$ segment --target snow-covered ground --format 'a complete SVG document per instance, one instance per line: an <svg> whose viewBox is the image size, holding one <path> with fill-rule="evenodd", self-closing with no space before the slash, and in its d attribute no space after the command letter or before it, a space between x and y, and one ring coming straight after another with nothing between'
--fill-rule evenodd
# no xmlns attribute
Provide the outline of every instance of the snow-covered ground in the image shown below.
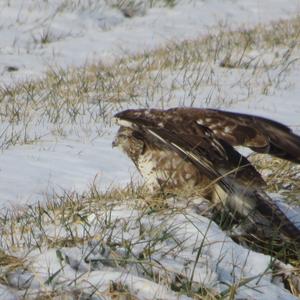
<svg viewBox="0 0 300 300"><path fill-rule="evenodd" d="M294 16L300 11L300 0L283 1L217 1L183 1L174 7L160 7L146 8L143 15L139 14L132 18L126 18L119 9L111 7L103 1L92 1L90 7L83 2L69 1L15 1L0 2L1 27L0 36L0 78L1 86L16 84L20 80L41 78L48 68L65 67L72 65L80 66L89 62L102 61L110 64L114 58L131 53L142 52L170 42L196 38L210 31L219 23L228 23L232 29L239 26L253 26L258 23L265 23ZM54 138L47 135L36 143L28 145L17 145L2 153L0 157L0 207L27 203L37 200L41 200L41 196L70 190L83 191L91 185L95 178L105 188L111 184L124 184L129 182L135 173L130 162L116 150L111 150L111 140L117 128L113 127L110 134L93 140L75 137ZM232 103L229 108L239 111L253 112L273 118L292 126L299 126L299 85L289 89L276 91L272 97L259 97L250 103ZM238 78L239 74L227 73L223 83L229 95L233 93L243 94L239 86L232 88L232 78ZM296 70L290 76L291 84L296 84L300 74ZM168 105L177 105L181 96L180 90ZM194 102L194 106L199 106L204 93L198 93L198 99ZM41 39L47 32L49 36L47 42L42 43ZM5 131L7 124L3 124L1 132ZM15 67L17 71L11 71L8 67Z"/></svg>
<svg viewBox="0 0 300 300"><path fill-rule="evenodd" d="M3 82L10 83L20 79L29 78L39 78L50 67L58 66L63 67L74 65L78 66L95 61L111 62L118 57L155 48L171 41L181 41L187 39L191 39L204 34L219 23L223 24L227 23L234 28L240 25L252 26L259 23L265 23L279 19L288 18L299 13L300 7L300 0L276 0L266 0L262 1L244 0L233 1L229 0L222 1L180 0L178 5L172 8L156 7L148 8L150 1L140 1L146 8L132 18L126 18L120 9L114 8L108 3L121 2L126 3L126 1L110 1L98 0L86 1L55 0L51 1L35 0L0 1L0 10L1 29L0 36L0 72ZM9 72L8 67L15 67L19 71Z"/></svg>
<svg viewBox="0 0 300 300"><path fill-rule="evenodd" d="M163 0L152 7L146 1L133 17L126 17L123 11L105 0L77 1L10 0L0 2L0 88L17 85L23 81L43 79L48 69L76 67L99 62L110 65L118 58L158 48L170 43L195 39L220 29L220 23L233 29L238 27L249 28L261 23L267 27L270 21L293 18L300 13L300 0L266 0L262 1L240 0L181 1L173 7L166 6ZM53 134L51 124L40 124L27 130L42 136L32 143L17 143L8 147L0 154L0 209L14 207L37 202L44 202L56 195L74 191L80 194L94 185L103 190L113 186L124 186L132 180L140 180L131 162L119 151L111 148L111 142L118 127L112 125L99 135L93 123L83 115L83 124L60 124L67 130L61 135ZM271 258L248 250L236 244L212 222L190 210L181 215L137 217L140 212L129 206L115 206L109 220L117 226L112 243L127 239L136 244L131 250L134 255L128 258L135 260L153 236L155 226L165 232L174 227L173 237L159 243L153 267L158 272L164 271L171 282L174 274L191 279L191 271L194 266L193 284L203 284L216 292L222 292L231 284L243 283L236 296L242 299L269 299L295 299L282 285L272 281L268 268ZM104 253L98 240L72 247L28 250L11 249L4 237L0 246L18 256L24 255L31 262L30 267L7 277L9 288L0 281L0 299L18 299L30 286L29 295L39 289L61 288L68 281L70 290L75 286L91 293L98 288L94 298L107 292L112 281L122 282L139 299L192 299L169 290L166 284L148 280L134 263L122 267L105 264L112 252L120 258L126 256L122 247ZM208 105L240 112L253 113L281 121L300 133L300 75L299 50L295 50L292 65L288 59L281 67L264 70L252 82L249 73L241 68L226 69L222 68L214 69L213 80L219 90ZM202 106L213 88L207 80L207 84L191 95L183 87L175 88L165 107L175 106L179 104ZM56 238L66 235L66 229L51 223L43 232L36 228L29 232L38 240L45 234ZM183 74L170 71L161 82L162 89L174 83L182 82L184 76L191 78L199 74ZM286 49L262 49L263 53L254 52L247 54L276 60ZM96 213L88 215L88 222L97 232L89 231L90 236L98 236L103 220ZM196 256L208 227L204 248L198 262ZM141 225L149 234L140 241L140 231L136 228ZM86 253L99 263L91 267L89 259L82 260ZM4 122L1 126L0 139L4 138L8 125ZM32 239L20 234L20 242L25 244ZM86 232L74 223L80 237ZM217 102L218 95L232 101ZM274 78L280 78L279 84L271 84ZM127 232L123 233L123 225L128 223ZM159 100L152 105L160 108ZM55 282L47 285L49 278ZM250 278L249 285L243 281ZM88 126L88 135L83 135ZM265 86L272 91L265 92Z"/></svg>
<svg viewBox="0 0 300 300"><path fill-rule="evenodd" d="M33 233L38 247L27 254L25 263L26 269L19 268L14 272L8 272L6 279L9 287L0 284L0 295L6 299L19 299L18 296L25 295L30 299L51 291L62 294L69 299L74 299L79 292L87 299L110 299L114 292L128 293L136 299L195 299L180 292L174 292L168 287L171 285L183 288L190 283L191 293L207 289L208 296L223 293L226 298L234 294L236 299L269 299L298 299L284 289L281 276L272 277L272 260L270 256L257 253L236 244L214 223L196 213L203 200L195 199L189 204L190 208L179 211L177 202L172 212L172 198L169 209L158 214L150 214L134 209L134 199L126 203L101 209L101 204L96 205L93 212L89 212L87 220L88 227L78 222L65 227L61 222L63 216L55 215L50 209L43 218L45 223L40 229L36 227L27 233L16 232L16 244L28 241ZM96 238L75 246L55 247L48 249L42 245L45 235L52 241L62 240L71 232L79 240L91 235ZM77 212L84 218L86 208ZM284 272L291 268L282 264ZM230 290L233 284L237 290ZM158 280L152 280L151 274ZM180 204L186 206L185 200ZM115 283L115 290L111 287Z"/></svg>

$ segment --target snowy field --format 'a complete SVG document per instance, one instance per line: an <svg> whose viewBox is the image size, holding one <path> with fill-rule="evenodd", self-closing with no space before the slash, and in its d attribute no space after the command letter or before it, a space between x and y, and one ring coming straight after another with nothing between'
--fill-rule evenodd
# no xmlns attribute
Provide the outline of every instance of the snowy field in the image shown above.
<svg viewBox="0 0 300 300"><path fill-rule="evenodd" d="M180 0L178 5L172 8L167 5L173 1L162 0L144 1L92 0L88 1L72 0L54 0L50 1L36 0L5 0L0 2L1 32L1 46L0 69L2 81L9 84L21 79L40 78L45 71L56 66L63 67L72 65L81 66L89 63L101 61L105 63L110 63L118 57L138 52L154 49L171 41L180 41L188 39L193 39L206 33L219 23L237 27L241 25L250 26L260 23L265 23L279 19L285 19L299 13L300 5L298 0L285 1L281 0L275 0L254 1L250 0L238 1L210 1ZM126 8L133 11L134 17L130 18L126 17ZM18 68L18 72L7 72L10 67ZM136 5L125 5L130 2L137 3Z"/></svg>
<svg viewBox="0 0 300 300"><path fill-rule="evenodd" d="M0 275L0 299L29 299L47 296L51 299L111 299L116 294L127 299L211 299L218 295L230 299L297 299L284 286L282 278L272 276L274 262L270 256L257 253L238 245L214 223L197 213L196 205L201 199L192 199L186 208L183 200L169 204L171 209L156 214L148 211L136 196L121 196L119 192L103 198L102 192L142 181L131 162L119 151L110 147L117 128L110 119L114 113L129 107L171 107L179 105L219 108L265 116L284 123L300 134L300 52L299 29L300 0L270 0L258 1L244 0L136 1L72 0L56 1L28 0L0 1L0 154L0 237ZM6 219L6 210L10 212L25 211L11 220ZM293 167L293 179L299 185L299 169ZM47 212L40 207L54 199L54 204L49 205ZM28 213L23 205L32 205ZM264 170L267 178L271 170ZM100 199L97 203L87 199Z"/></svg>
<svg viewBox="0 0 300 300"><path fill-rule="evenodd" d="M228 24L230 28L251 27L259 23L266 24L271 21L293 17L300 11L300 0L282 1L234 1L193 1L183 2L171 8L159 2L152 8L143 8L134 18L126 18L120 9L115 8L103 1L91 1L90 6L83 1L36 1L0 1L0 15L1 24L0 57L1 85L3 89L16 84L21 80L41 79L49 68L56 69L72 66L81 66L91 63L111 63L118 57L134 53L142 53L166 44L199 37L220 29L219 24ZM73 133L87 128L90 134L74 134L64 133L64 137L52 135L52 126L39 119L34 125L32 119L36 118L37 112L31 114L28 121L24 121L28 135L33 134L34 144L18 142L0 155L0 207L33 202L53 193L73 190L84 191L96 180L105 187L115 184L126 185L135 174L130 162L115 150L111 150L111 132L115 132L116 128L108 129L104 136L98 137L95 128L103 125L97 121L91 125L88 117L79 121L86 123ZM226 97L234 103L223 107L241 111L252 112L271 117L292 126L299 126L299 86L284 90L279 88L269 97L263 97L260 92L255 91L250 100L239 103L239 98L244 97L244 87L238 85L239 72L219 70L215 75L222 83L220 99ZM195 90L193 95L187 95L188 91L176 90L172 95L167 95L169 87L165 88L166 99L172 97L165 106L173 106L183 103L182 97L187 105L193 100L193 106L209 106L203 102L211 92L218 98L218 90L212 91L212 86L206 86L201 89ZM10 117L6 117L8 109L3 102L1 113L3 114L0 135L4 145L9 135L18 134L18 124L8 124ZM289 79L291 85L296 84L300 73L295 69ZM272 60L276 53L271 50L266 53L266 60ZM140 91L142 105L145 105L147 94ZM162 106L159 98L151 106ZM67 119L62 127L69 127ZM116 105L111 113L119 110ZM170 80L174 80L174 74L170 74ZM233 100L233 91L238 101ZM254 57L262 54L253 52ZM46 91L40 97L47 97ZM215 102L208 105L215 108ZM9 71L14 67L17 71ZM3 93L2 98L8 97Z"/></svg>

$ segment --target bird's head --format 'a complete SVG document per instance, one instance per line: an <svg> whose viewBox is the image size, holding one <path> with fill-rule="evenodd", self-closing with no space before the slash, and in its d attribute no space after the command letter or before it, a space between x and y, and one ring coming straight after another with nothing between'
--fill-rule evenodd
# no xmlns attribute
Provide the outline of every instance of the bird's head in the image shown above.
<svg viewBox="0 0 300 300"><path fill-rule="evenodd" d="M119 148L129 156L133 160L138 157L138 155L142 154L144 150L144 143L142 138L139 133L131 128L123 126L121 126L118 131L112 143L113 148L114 147L118 147Z"/></svg>

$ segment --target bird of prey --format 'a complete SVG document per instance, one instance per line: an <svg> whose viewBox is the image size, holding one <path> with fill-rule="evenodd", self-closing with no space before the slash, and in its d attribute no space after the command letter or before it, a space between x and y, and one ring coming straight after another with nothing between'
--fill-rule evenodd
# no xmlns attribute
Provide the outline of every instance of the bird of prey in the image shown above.
<svg viewBox="0 0 300 300"><path fill-rule="evenodd" d="M112 146L118 146L129 156L145 180L150 189L171 189L178 188L199 189L203 191L203 195L212 201L221 203L233 213L245 218L258 228L260 224L266 230L270 229L270 225L278 227L284 240L293 240L300 243L300 229L281 211L264 190L266 184L260 174L251 164L248 159L235 150L234 146L242 145L260 153L267 153L300 164L300 137L293 133L289 128L282 124L268 119L256 116L211 109L185 108L180 107L166 110L152 109L146 109L126 110L116 114L115 117L120 127Z"/></svg>

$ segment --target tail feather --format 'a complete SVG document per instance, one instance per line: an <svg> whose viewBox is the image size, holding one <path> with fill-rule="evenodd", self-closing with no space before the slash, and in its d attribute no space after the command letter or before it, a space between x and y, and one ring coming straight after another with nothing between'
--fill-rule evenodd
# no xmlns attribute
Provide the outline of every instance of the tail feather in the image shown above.
<svg viewBox="0 0 300 300"><path fill-rule="evenodd" d="M256 205L256 210L266 218L268 219L272 227L276 226L276 229L287 239L294 242L300 243L300 230L293 221L288 218L288 217L276 204L265 192L259 191L255 191L254 194L257 200Z"/></svg>

